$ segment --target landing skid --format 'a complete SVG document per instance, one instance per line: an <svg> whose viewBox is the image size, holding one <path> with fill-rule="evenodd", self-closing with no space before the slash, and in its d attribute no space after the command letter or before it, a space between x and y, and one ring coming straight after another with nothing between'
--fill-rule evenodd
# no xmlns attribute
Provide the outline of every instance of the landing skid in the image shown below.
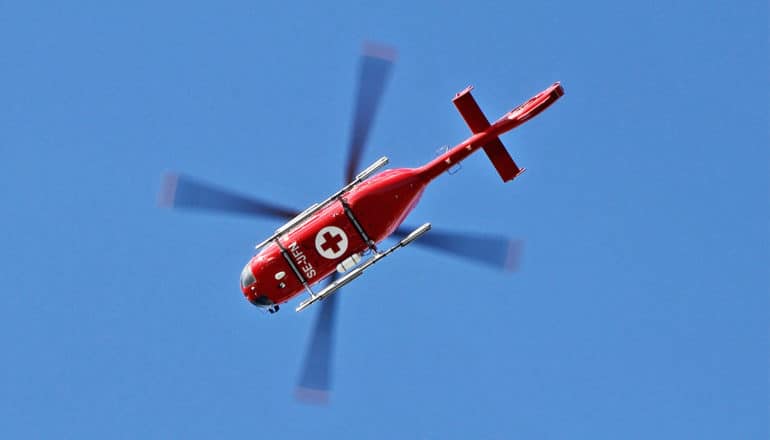
<svg viewBox="0 0 770 440"><path fill-rule="evenodd" d="M356 178L344 187L320 203L313 204L307 209L276 230L274 234L255 246L255 249L258 250L294 228L328 205L340 199L340 197L365 180L388 163L389 159L386 157L382 157L356 176Z"/></svg>
<svg viewBox="0 0 770 440"><path fill-rule="evenodd" d="M329 296L362 274L368 268L401 247L404 247L430 230L432 224L426 223L416 229L394 246L383 252L379 252L373 253L373 256L360 266L352 270L348 273L329 285L318 293L301 302L295 311L300 312L312 304Z"/></svg>

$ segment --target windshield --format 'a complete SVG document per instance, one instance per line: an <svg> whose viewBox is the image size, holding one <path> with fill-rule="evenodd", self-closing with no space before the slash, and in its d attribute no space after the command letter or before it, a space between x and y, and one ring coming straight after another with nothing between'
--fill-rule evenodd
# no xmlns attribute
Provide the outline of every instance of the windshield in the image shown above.
<svg viewBox="0 0 770 440"><path fill-rule="evenodd" d="M241 287L244 288L256 282L256 280L252 272L249 263L244 268L242 272L240 277Z"/></svg>

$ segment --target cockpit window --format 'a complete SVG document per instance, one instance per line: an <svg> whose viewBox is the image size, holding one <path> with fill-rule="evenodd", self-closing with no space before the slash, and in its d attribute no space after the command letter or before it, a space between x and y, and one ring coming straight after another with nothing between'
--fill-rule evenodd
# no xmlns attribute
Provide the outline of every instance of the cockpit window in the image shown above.
<svg viewBox="0 0 770 440"><path fill-rule="evenodd" d="M248 263L244 268L241 274L240 280L242 289L256 282L256 280L250 268Z"/></svg>

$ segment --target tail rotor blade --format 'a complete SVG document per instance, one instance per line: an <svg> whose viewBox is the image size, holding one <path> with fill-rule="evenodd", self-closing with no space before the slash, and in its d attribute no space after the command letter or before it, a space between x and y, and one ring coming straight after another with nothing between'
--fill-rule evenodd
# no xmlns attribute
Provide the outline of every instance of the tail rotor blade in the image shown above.
<svg viewBox="0 0 770 440"><path fill-rule="evenodd" d="M320 310L315 323L310 342L305 355L304 363L296 393L297 399L306 403L317 404L327 404L331 387L331 368L334 338L335 320L337 295L333 295L320 302ZM336 279L336 274L330 278L330 283Z"/></svg>
<svg viewBox="0 0 770 440"><path fill-rule="evenodd" d="M231 191L217 187L211 184L180 174L165 174L159 197L159 205L163 207L215 211L233 214L285 219L294 217L298 212L295 210L241 195Z"/></svg>
<svg viewBox="0 0 770 440"><path fill-rule="evenodd" d="M523 241L499 236L448 231L433 228L430 232L414 242L414 244L426 247L507 272L515 272L518 268ZM393 233L394 238L404 238L413 228L402 226Z"/></svg>
<svg viewBox="0 0 770 440"><path fill-rule="evenodd" d="M352 181L358 169L365 144L383 92L397 54L394 48L382 45L366 43L360 63L359 80L348 158L345 172L346 182Z"/></svg>

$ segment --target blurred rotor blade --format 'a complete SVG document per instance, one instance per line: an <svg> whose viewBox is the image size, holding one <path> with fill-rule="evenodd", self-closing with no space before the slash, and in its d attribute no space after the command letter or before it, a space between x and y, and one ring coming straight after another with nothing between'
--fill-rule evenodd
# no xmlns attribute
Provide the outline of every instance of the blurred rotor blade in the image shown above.
<svg viewBox="0 0 770 440"><path fill-rule="evenodd" d="M288 219L294 217L298 211L238 194L192 178L187 176L175 174L166 174L163 179L159 200L159 205L163 207L192 209L216 211L245 215Z"/></svg>
<svg viewBox="0 0 770 440"><path fill-rule="evenodd" d="M347 163L345 172L346 183L352 181L359 169L360 161L376 111L397 54L394 48L372 43L365 43L360 63L359 80L353 124Z"/></svg>
<svg viewBox="0 0 770 440"><path fill-rule="evenodd" d="M430 248L478 263L509 272L515 272L518 268L523 241L515 240L500 236L449 231L432 228L428 233L413 242L414 244ZM392 234L393 238L401 239L415 229L403 225Z"/></svg>
<svg viewBox="0 0 770 440"><path fill-rule="evenodd" d="M320 302L320 309L311 336L310 344L307 349L299 383L296 392L296 398L301 401L314 404L327 404L331 387L331 365L333 349L336 306L338 292ZM327 285L337 279L336 271L333 276L329 278Z"/></svg>

